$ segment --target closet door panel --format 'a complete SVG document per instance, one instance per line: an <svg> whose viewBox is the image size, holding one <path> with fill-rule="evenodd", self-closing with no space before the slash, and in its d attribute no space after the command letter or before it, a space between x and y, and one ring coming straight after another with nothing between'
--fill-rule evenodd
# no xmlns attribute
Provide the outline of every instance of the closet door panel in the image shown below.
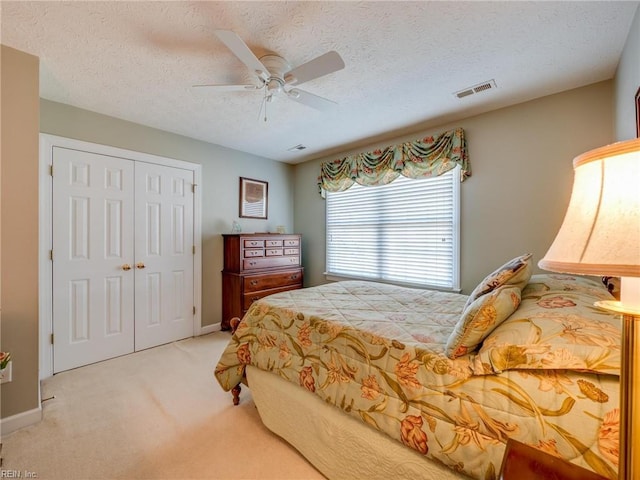
<svg viewBox="0 0 640 480"><path fill-rule="evenodd" d="M193 257L193 172L177 168L137 162L135 172L135 253L136 261L135 282L136 304L135 349L139 350L193 336L193 290Z"/></svg>
<svg viewBox="0 0 640 480"><path fill-rule="evenodd" d="M54 348L53 369L55 373L132 352L134 347L134 272L132 268L133 256L134 161L77 150L55 147L53 151L52 245L53 253L53 277L52 286Z"/></svg>

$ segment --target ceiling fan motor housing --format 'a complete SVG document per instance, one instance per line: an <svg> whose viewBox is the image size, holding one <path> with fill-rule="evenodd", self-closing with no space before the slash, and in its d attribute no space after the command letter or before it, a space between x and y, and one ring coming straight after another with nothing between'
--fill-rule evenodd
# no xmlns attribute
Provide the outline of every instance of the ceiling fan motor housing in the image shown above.
<svg viewBox="0 0 640 480"><path fill-rule="evenodd" d="M284 77L285 73L291 70L290 64L283 58L277 55L271 54L263 56L259 59L267 69L271 77L266 82L268 90L273 92L280 91L285 84L285 80Z"/></svg>

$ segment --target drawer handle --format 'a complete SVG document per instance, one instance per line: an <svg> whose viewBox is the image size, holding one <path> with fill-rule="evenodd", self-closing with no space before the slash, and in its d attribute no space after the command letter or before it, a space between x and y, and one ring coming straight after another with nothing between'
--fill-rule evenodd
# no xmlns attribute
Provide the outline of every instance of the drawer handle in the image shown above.
<svg viewBox="0 0 640 480"><path fill-rule="evenodd" d="M250 283L251 286L255 286L258 285L259 281L257 280L251 280Z"/></svg>
<svg viewBox="0 0 640 480"><path fill-rule="evenodd" d="M296 273L295 275L291 275L290 278L291 280L295 280L298 279L298 275Z"/></svg>
<svg viewBox="0 0 640 480"><path fill-rule="evenodd" d="M251 298L251 301L254 302L260 299L260 297L255 297Z"/></svg>
<svg viewBox="0 0 640 480"><path fill-rule="evenodd" d="M251 261L247 263L250 263L248 264L252 266L256 265L257 262L255 261Z"/></svg>

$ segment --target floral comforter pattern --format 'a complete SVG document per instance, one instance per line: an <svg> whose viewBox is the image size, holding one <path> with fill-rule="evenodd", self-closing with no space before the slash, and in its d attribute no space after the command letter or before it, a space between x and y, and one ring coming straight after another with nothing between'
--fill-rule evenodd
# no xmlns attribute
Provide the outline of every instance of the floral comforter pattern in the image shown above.
<svg viewBox="0 0 640 480"><path fill-rule="evenodd" d="M215 368L215 376L225 390L230 390L242 380L246 364L270 371L315 393L328 402L430 458L477 479L497 478L507 438L512 437L567 459L610 478L616 478L618 415L618 376L565 369L510 369L498 374L473 374L479 360L472 354L451 360L443 354L447 339L460 316L467 298L463 295L405 288L375 283L349 281L275 294L254 303L240 324Z"/></svg>

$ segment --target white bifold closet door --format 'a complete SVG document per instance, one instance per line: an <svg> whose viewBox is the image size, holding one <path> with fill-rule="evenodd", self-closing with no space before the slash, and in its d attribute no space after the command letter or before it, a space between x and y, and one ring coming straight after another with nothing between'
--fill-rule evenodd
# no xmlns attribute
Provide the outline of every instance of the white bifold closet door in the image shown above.
<svg viewBox="0 0 640 480"><path fill-rule="evenodd" d="M191 187L193 183L193 172L165 166L136 162L135 177L135 255L136 259L135 286L135 349L138 350L158 345L193 335L193 193Z"/></svg>
<svg viewBox="0 0 640 480"><path fill-rule="evenodd" d="M53 223L52 227L53 269L53 369L55 373L194 335L193 333L193 172L177 168L157 165L83 151L54 147L53 158Z"/></svg>

